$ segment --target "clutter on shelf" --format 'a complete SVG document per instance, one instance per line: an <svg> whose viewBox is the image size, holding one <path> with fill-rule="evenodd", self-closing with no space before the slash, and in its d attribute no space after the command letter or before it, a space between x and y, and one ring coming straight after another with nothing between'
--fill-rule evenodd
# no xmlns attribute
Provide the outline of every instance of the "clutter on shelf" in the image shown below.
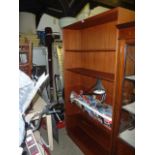
<svg viewBox="0 0 155 155"><path fill-rule="evenodd" d="M101 102L93 95L85 95L80 93L78 94L74 91L72 91L70 95L70 99L71 103L75 103L78 107L82 108L84 111L88 112L88 114L92 117L96 119L100 122L106 126L111 128L112 124L112 107L109 105L105 103L101 104Z"/></svg>

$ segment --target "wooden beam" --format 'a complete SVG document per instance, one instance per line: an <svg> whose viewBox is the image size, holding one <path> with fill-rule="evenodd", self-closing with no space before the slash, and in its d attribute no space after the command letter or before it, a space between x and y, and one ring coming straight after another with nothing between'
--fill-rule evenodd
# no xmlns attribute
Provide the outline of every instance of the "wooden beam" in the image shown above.
<svg viewBox="0 0 155 155"><path fill-rule="evenodd" d="M116 7L120 4L120 0L95 0L95 1L107 6L112 7Z"/></svg>
<svg viewBox="0 0 155 155"><path fill-rule="evenodd" d="M68 15L74 16L73 17L77 15L80 11L89 1L90 0L79 0L78 2L76 1L73 3L71 8L69 8L68 13Z"/></svg>
<svg viewBox="0 0 155 155"><path fill-rule="evenodd" d="M62 5L63 11L65 16L67 16L68 8L69 10L69 4L67 0L59 0L61 7Z"/></svg>

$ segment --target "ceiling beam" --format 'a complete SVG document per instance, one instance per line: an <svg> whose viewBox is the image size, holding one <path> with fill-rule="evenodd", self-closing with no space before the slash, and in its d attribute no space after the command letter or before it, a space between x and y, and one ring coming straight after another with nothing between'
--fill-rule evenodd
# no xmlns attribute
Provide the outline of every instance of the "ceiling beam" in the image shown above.
<svg viewBox="0 0 155 155"><path fill-rule="evenodd" d="M69 3L69 7L71 7L73 4L75 0L71 0Z"/></svg>
<svg viewBox="0 0 155 155"><path fill-rule="evenodd" d="M67 16L67 13L69 8L69 4L67 0L59 0L59 2L63 9L64 14Z"/></svg>
<svg viewBox="0 0 155 155"><path fill-rule="evenodd" d="M89 1L90 0L78 0L78 3L76 0L75 3L73 3L71 8L69 8L68 13L69 16L71 16L75 17L82 9Z"/></svg>
<svg viewBox="0 0 155 155"><path fill-rule="evenodd" d="M135 10L135 0L90 0L90 1L98 3L103 6L111 8L118 7L119 6L133 10Z"/></svg>

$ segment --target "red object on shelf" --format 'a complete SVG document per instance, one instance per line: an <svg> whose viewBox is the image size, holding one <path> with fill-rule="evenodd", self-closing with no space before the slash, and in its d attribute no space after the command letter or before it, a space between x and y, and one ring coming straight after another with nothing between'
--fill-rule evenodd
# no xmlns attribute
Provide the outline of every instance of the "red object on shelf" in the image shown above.
<svg viewBox="0 0 155 155"><path fill-rule="evenodd" d="M65 126L65 122L63 121L59 121L56 125L58 129L64 128Z"/></svg>

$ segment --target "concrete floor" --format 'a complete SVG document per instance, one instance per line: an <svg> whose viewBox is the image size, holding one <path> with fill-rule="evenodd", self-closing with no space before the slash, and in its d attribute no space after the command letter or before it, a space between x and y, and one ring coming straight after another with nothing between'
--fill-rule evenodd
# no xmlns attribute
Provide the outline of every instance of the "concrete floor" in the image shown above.
<svg viewBox="0 0 155 155"><path fill-rule="evenodd" d="M65 128L61 128L63 129L59 129L59 143L56 142L54 138L54 148L51 155L84 155L78 147L70 138L67 134Z"/></svg>

